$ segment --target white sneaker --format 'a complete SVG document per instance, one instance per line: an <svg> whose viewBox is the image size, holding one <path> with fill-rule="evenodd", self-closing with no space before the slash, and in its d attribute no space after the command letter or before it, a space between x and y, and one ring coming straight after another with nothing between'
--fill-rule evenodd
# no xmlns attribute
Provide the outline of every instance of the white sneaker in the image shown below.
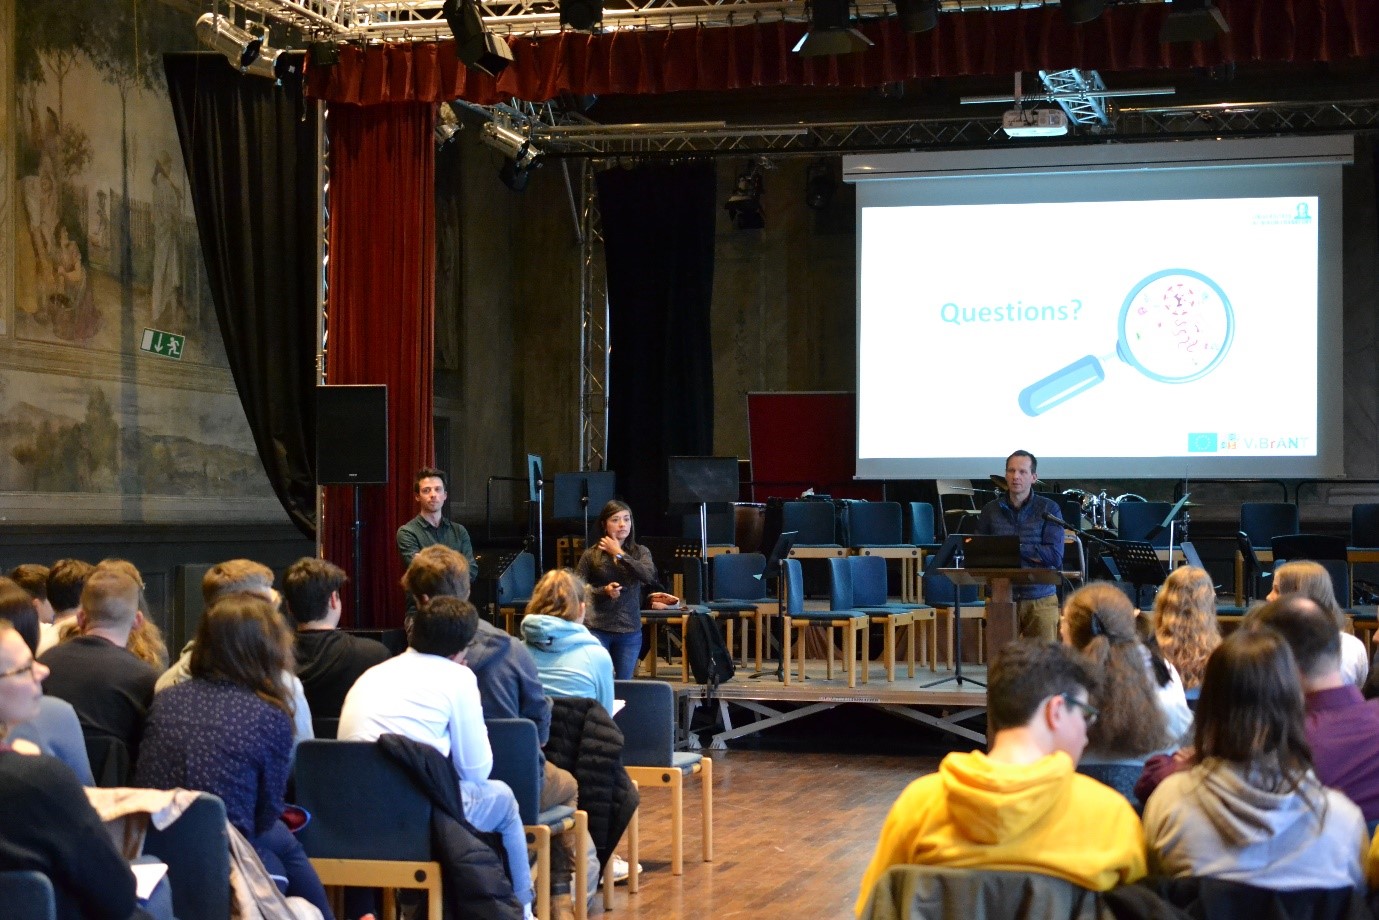
<svg viewBox="0 0 1379 920"><path fill-rule="evenodd" d="M615 884L626 881L630 873L630 867L628 862L619 855L615 854L612 858L612 864L613 876ZM639 873L643 870L640 862L636 868Z"/></svg>

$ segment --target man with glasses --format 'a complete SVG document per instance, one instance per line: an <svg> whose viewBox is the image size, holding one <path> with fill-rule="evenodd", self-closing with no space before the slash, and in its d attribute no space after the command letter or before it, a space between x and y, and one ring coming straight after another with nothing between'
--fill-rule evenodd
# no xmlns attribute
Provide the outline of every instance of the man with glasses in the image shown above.
<svg viewBox="0 0 1379 920"><path fill-rule="evenodd" d="M999 652L989 671L988 698L989 750L947 754L936 772L913 781L893 805L862 883L855 910L862 917L878 878L891 866L912 864L1050 875L1101 892L1145 876L1146 858L1141 823L1126 799L1115 791L1074 771L1098 711L1087 702L1095 680L1077 653L1064 646L1018 639Z"/></svg>

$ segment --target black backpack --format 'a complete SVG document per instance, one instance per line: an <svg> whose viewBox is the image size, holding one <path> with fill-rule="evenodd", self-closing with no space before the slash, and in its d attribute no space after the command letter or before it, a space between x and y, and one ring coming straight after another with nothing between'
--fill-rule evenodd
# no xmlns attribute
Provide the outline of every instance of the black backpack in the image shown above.
<svg viewBox="0 0 1379 920"><path fill-rule="evenodd" d="M734 665L719 628L710 614L701 610L691 610L688 615L685 653L688 657L691 671L697 683L708 685L711 689L724 681L732 679L735 673Z"/></svg>

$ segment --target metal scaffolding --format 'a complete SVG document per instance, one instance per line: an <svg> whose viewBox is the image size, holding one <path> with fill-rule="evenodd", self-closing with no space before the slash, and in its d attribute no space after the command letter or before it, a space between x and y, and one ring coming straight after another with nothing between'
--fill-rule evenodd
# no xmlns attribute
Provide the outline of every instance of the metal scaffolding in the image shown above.
<svg viewBox="0 0 1379 920"><path fill-rule="evenodd" d="M581 471L607 470L608 392L610 342L609 337L609 315L602 233L595 178L596 164L591 160L585 160L581 172L582 207L580 217L581 236L580 413L580 440L579 451Z"/></svg>

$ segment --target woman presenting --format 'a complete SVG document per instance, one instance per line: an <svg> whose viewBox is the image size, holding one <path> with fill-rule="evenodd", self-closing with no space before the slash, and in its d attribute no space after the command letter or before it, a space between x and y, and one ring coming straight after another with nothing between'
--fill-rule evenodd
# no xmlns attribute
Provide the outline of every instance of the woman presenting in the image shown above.
<svg viewBox="0 0 1379 920"><path fill-rule="evenodd" d="M609 652L613 662L615 679L632 679L641 648L641 616L643 587L656 584L656 571L650 552L635 542L631 510L627 504L614 499L605 505L597 519L596 532L601 535L598 542L584 552L577 565L577 572L593 589L593 607L586 624L590 631Z"/></svg>

